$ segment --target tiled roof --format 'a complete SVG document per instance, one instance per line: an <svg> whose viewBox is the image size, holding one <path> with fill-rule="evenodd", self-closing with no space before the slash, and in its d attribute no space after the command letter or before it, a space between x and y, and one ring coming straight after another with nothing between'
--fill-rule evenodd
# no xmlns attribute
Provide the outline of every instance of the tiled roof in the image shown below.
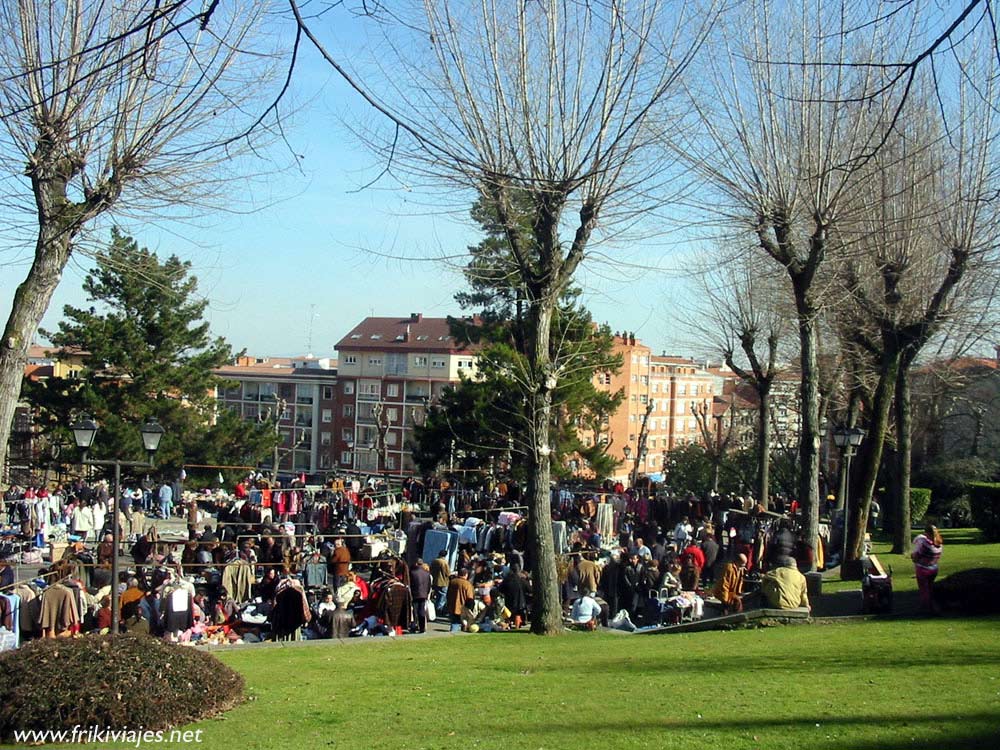
<svg viewBox="0 0 1000 750"><path fill-rule="evenodd" d="M336 348L341 351L359 350L400 351L474 352L479 348L474 345L464 345L456 341L451 332L448 318L428 318L418 314L405 317L396 318L376 317L367 317L337 343Z"/></svg>

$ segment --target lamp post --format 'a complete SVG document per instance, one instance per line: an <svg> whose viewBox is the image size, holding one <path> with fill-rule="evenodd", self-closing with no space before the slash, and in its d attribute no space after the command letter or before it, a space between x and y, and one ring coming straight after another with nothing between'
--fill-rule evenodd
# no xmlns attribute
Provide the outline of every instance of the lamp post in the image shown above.
<svg viewBox="0 0 1000 750"><path fill-rule="evenodd" d="M112 517L112 540L113 548L111 577L112 608L111 635L115 634L119 631L120 617L120 599L117 591L119 574L120 534L119 515L121 468L154 468L153 459L165 430L152 417L139 429L148 458L146 462L124 461L119 459L101 460L89 459L87 455L99 428L96 421L86 416L74 423L71 427L77 447L83 451L82 464L90 466L110 466L114 468L114 478L111 513Z"/></svg>
<svg viewBox="0 0 1000 750"><path fill-rule="evenodd" d="M845 579L845 568L847 549L849 511L849 481L851 461L857 447L861 444L867 432L863 429L855 427L851 428L844 426L835 429L833 433L834 443L841 451L843 465L840 474L839 500L838 505L842 502L843 512L843 522L841 560L841 578Z"/></svg>
<svg viewBox="0 0 1000 750"><path fill-rule="evenodd" d="M631 448L628 444L623 447L623 454L627 467L630 462L631 452ZM628 475L629 477L629 481L631 481L630 477L632 476L630 471Z"/></svg>

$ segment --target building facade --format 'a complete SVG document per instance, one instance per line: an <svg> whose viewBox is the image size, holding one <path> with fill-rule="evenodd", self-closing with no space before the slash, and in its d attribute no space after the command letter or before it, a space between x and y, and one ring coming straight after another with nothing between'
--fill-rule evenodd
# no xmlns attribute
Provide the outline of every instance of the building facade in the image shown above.
<svg viewBox="0 0 1000 750"><path fill-rule="evenodd" d="M595 381L598 388L613 393L622 390L624 399L618 410L608 419L605 432L595 438L609 445L609 452L620 459L615 476L624 480L634 474L655 477L662 474L667 453L680 445L702 441L702 436L695 410L706 409L712 414L714 397L719 391L719 379L689 358L652 354L651 350L633 335L615 333L613 351L622 357L623 364L620 373L613 375L599 372ZM588 445L591 438L585 436L584 441Z"/></svg>
<svg viewBox="0 0 1000 750"><path fill-rule="evenodd" d="M321 474L335 469L336 392L338 376L335 359L308 357L294 358L258 357L241 357L233 364L219 369L214 372L226 381L216 392L220 407L230 409L246 420L271 423L281 439L273 456L262 462L261 468L289 474Z"/></svg>
<svg viewBox="0 0 1000 750"><path fill-rule="evenodd" d="M447 318L427 318L418 312L402 318L369 317L363 320L337 343L339 365L336 410L338 419L335 443L337 469L364 472L408 474L415 470L410 447L414 427L423 423L428 405L436 401L444 390L464 377L475 377L477 347L462 345L454 338Z"/></svg>

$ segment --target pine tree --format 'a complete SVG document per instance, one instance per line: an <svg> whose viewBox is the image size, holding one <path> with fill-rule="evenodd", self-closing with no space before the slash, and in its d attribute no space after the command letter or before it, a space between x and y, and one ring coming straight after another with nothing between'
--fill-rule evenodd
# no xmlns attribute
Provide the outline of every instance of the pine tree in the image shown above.
<svg viewBox="0 0 1000 750"><path fill-rule="evenodd" d="M421 468L427 470L453 461L455 449L461 454L461 468L486 468L509 457L513 475L521 476L524 472L518 457L530 440L531 418L525 411L531 399L527 389L529 367L525 348L526 312L515 261L509 249L509 239L491 207L481 199L474 204L471 214L486 235L480 243L469 248L471 258L463 272L470 289L454 295L461 306L476 313L475 317L451 320L455 340L481 345L476 379L464 379L431 410L424 426L415 433L414 459ZM588 311L579 302L580 290L572 289L563 294L553 319L550 359L560 373L554 394L550 431L553 474L564 477L570 473L569 460L578 460L598 478L607 476L617 463L599 438L602 425L621 403L623 393L609 394L598 390L593 382L597 373L616 372L621 366L621 358L612 353L613 340L609 327L595 325ZM530 240L528 203L515 200L515 208L523 217L520 241ZM594 437L587 446L580 436L590 433Z"/></svg>
<svg viewBox="0 0 1000 750"><path fill-rule="evenodd" d="M58 330L48 336L54 346L79 348L89 353L85 369L76 380L51 379L28 387L25 395L41 414L43 427L51 431L64 430L72 416L87 413L100 424L94 455L142 456L139 426L148 418L156 418L165 430L156 461L163 470L176 471L185 463L254 464L273 447L273 430L240 420L226 410L218 413L214 389L224 382L212 371L233 359L233 351L223 338L210 336L209 324L201 319L209 302L197 295L197 279L190 274L190 264L172 256L164 260L114 229L108 249L97 256L97 266L88 273L83 285L91 306L87 309L66 306Z"/></svg>

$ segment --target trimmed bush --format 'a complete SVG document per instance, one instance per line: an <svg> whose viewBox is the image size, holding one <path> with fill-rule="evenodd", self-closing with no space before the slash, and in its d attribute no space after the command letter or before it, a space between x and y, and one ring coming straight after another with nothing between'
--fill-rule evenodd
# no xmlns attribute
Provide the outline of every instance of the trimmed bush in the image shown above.
<svg viewBox="0 0 1000 750"><path fill-rule="evenodd" d="M11 740L15 730L72 730L74 726L132 730L158 730L181 726L227 710L242 700L244 684L242 677L213 656L190 647L172 645L148 636L124 634L115 637L90 635L79 638L42 639L29 642L19 649L0 656L0 739Z"/></svg>
<svg viewBox="0 0 1000 750"><path fill-rule="evenodd" d="M932 491L926 488L921 488L911 487L910 492L910 500L911 520L915 522L923 519L931 503Z"/></svg>
<svg viewBox="0 0 1000 750"><path fill-rule="evenodd" d="M1000 484L996 483L975 482L969 484L969 498L973 522L983 533L986 539L990 541L1000 540Z"/></svg>

